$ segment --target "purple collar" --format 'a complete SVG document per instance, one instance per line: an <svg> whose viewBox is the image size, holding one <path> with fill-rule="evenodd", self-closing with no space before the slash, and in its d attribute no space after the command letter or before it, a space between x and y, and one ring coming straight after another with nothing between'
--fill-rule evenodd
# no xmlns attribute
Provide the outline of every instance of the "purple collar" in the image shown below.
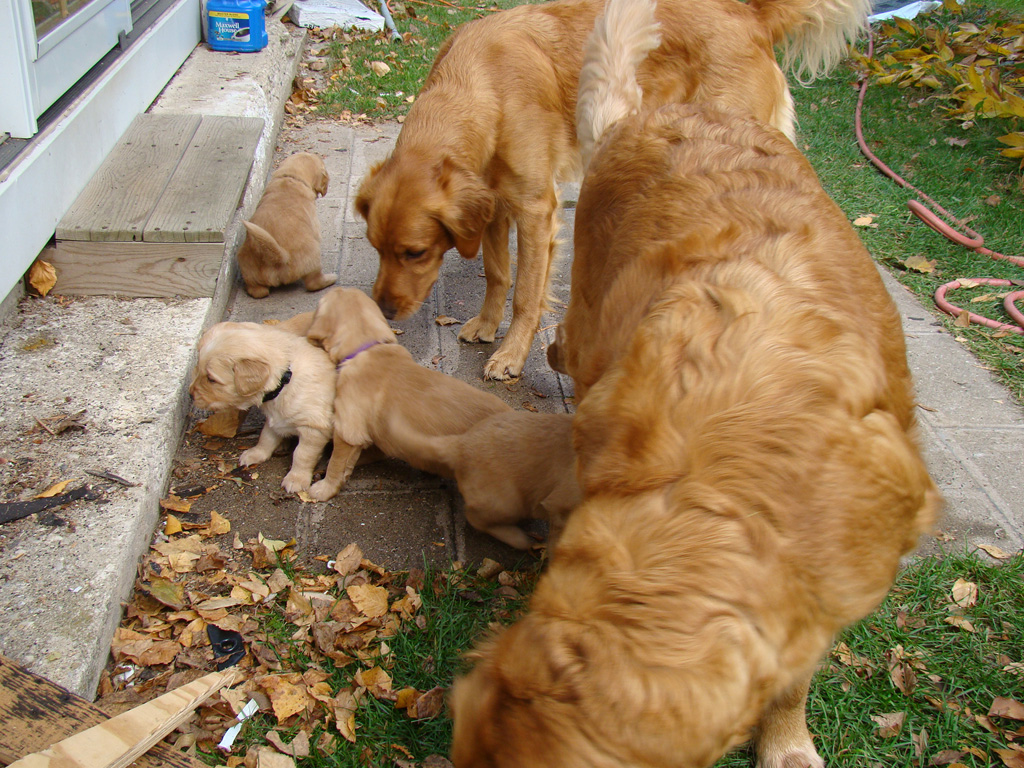
<svg viewBox="0 0 1024 768"><path fill-rule="evenodd" d="M352 359L361 353L383 342L373 340L375 341L370 341L363 344L344 358L344 359L338 363L337 368L338 370L348 361Z"/></svg>

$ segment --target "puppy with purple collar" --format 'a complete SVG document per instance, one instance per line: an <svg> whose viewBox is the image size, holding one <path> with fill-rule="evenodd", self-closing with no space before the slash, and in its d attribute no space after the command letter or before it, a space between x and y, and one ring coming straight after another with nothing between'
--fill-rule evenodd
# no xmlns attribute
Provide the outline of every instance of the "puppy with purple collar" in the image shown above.
<svg viewBox="0 0 1024 768"><path fill-rule="evenodd" d="M305 313L275 326L244 322L221 322L208 329L200 339L197 360L189 390L197 407L213 411L259 407L266 419L257 443L239 456L240 466L250 466L267 461L285 437L298 436L298 443L293 453L290 471L284 477L282 487L289 492L309 490L313 471L333 431L332 405L335 391L335 366L323 350L309 343L303 334L308 327L312 313Z"/></svg>
<svg viewBox="0 0 1024 768"><path fill-rule="evenodd" d="M463 381L416 364L408 350L401 346L376 303L361 290L335 287L321 298L308 331L308 340L321 345L337 367L334 395L333 451L324 478L311 486L309 494L318 501L333 498L346 483L362 451L374 444L384 455L402 460L419 469L451 478L452 470L423 451L421 438L461 434L489 415L512 410L504 401Z"/></svg>

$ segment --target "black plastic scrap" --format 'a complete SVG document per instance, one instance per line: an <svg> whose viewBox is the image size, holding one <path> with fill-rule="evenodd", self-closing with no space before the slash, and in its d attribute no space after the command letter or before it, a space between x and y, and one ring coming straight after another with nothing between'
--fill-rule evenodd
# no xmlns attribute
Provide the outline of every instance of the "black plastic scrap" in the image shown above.
<svg viewBox="0 0 1024 768"><path fill-rule="evenodd" d="M46 498L33 499L25 501L5 502L0 503L0 524L20 519L36 513L80 499L94 500L102 497L102 492L85 483L84 485L67 492Z"/></svg>

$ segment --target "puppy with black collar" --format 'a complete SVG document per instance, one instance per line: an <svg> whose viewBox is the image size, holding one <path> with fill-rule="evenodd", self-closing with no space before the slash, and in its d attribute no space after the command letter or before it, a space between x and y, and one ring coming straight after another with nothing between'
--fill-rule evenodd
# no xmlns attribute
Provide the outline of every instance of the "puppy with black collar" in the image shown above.
<svg viewBox="0 0 1024 768"><path fill-rule="evenodd" d="M312 344L303 336L312 313L305 313L275 327L246 322L221 322L208 329L199 341L197 362L189 390L198 408L214 411L260 407L266 419L257 443L239 456L240 466L250 466L266 461L285 437L298 436L290 470L283 479L282 486L288 493L309 490L313 471L333 432L333 401L335 393L335 367L324 350Z"/></svg>

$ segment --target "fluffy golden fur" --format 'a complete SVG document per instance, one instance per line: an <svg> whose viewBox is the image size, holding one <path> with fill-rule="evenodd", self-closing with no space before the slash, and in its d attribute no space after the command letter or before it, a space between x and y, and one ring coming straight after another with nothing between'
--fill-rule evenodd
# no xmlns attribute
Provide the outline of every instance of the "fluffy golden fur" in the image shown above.
<svg viewBox="0 0 1024 768"><path fill-rule="evenodd" d="M335 283L338 275L323 273L321 267L321 236L315 201L328 191L328 175L321 157L303 151L285 159L273 174L251 220L243 222L247 230L246 238L237 255L238 264L247 292L256 299L267 296L271 287L286 285L301 279L308 291L316 291Z"/></svg>
<svg viewBox="0 0 1024 768"><path fill-rule="evenodd" d="M367 237L381 257L373 294L388 318L404 318L418 310L437 278L446 252L453 247L465 258L475 258L482 243L486 290L481 311L464 325L458 337L467 342L493 342L502 319L511 277L509 242L510 225L516 224L518 248L512 321L501 345L485 364L484 377L502 379L521 373L545 304L557 229L556 180L574 177L580 168L574 119L584 42L604 4L604 0L559 0L539 5L527 4L462 25L441 49L388 159L372 169L359 188L355 209L367 220ZM811 75L823 71L845 51L845 40L865 23L867 0L663 0L656 9L662 26L661 43L640 66L639 77L646 106L683 102L712 103L756 117L793 136L793 106L783 73L776 62L774 48L783 44Z"/></svg>
<svg viewBox="0 0 1024 768"><path fill-rule="evenodd" d="M584 393L575 418L574 442L584 502L573 512L525 617L479 649L475 670L454 684L455 768L652 768L711 765L728 750L753 736L761 768L822 767L804 720L804 703L811 674L839 630L873 610L890 586L901 558L932 523L940 500L914 441L914 407L899 317L865 249L804 158L781 133L738 115L691 106L671 106L623 119L608 129L588 170L578 204L571 300L556 354Z"/></svg>
<svg viewBox="0 0 1024 768"><path fill-rule="evenodd" d="M417 365L408 351L397 343L397 339L377 305L362 290L335 287L321 298L308 331L308 339L323 346L332 361L338 365L334 394L334 444L325 477L311 486L310 495L321 501L332 497L344 486L363 450L374 444L384 455L403 460L419 469L440 474L450 474L447 468L418 453L419 440L408 440L406 436L435 436L460 434L485 417L511 409L497 397L443 373Z"/></svg>
<svg viewBox="0 0 1024 768"><path fill-rule="evenodd" d="M293 453L291 467L281 486L290 493L309 489L314 468L333 432L334 366L323 350L309 343L301 334L310 322L310 312L274 326L251 323L221 322L209 328L200 339L197 360L189 390L198 408L216 411L232 408L244 410L254 406L264 411L265 423L256 445L240 454L239 465L248 466L265 462L286 436L298 436L298 443ZM277 388L289 369L292 377L276 397L264 402L264 396Z"/></svg>
<svg viewBox="0 0 1024 768"><path fill-rule="evenodd" d="M518 524L529 519L545 519L549 525L549 549L556 543L568 515L580 502L580 491L576 481L572 443L572 419L570 415L509 411L492 415L475 424L462 434L433 437L421 434L405 436L405 440L421 458L445 469L448 476L454 477L465 503L465 516L472 526L515 548L527 549L534 543Z"/></svg>

